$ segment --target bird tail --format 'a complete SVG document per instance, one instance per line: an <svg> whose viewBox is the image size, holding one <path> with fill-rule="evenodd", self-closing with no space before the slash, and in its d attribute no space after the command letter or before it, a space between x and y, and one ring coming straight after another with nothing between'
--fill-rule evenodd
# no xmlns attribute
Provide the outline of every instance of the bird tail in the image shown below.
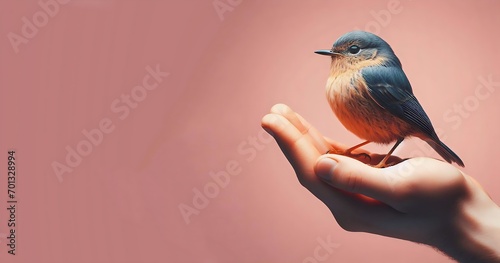
<svg viewBox="0 0 500 263"><path fill-rule="evenodd" d="M454 162L458 164L459 166L464 167L465 167L463 161L459 158L460 157L456 154L448 147L442 142L438 139L434 140L429 138L425 140L438 154L448 162L450 163Z"/></svg>

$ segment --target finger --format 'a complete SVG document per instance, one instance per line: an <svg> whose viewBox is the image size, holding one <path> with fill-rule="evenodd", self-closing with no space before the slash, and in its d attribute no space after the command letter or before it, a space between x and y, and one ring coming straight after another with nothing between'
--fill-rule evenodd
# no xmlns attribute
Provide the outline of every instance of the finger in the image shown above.
<svg viewBox="0 0 500 263"><path fill-rule="evenodd" d="M303 134L307 134L309 127L307 127L301 122L297 116L297 114L288 106L284 104L275 104L271 109L271 113L281 115L287 119L297 130Z"/></svg>
<svg viewBox="0 0 500 263"><path fill-rule="evenodd" d="M271 112L280 115L284 117L305 137L304 139L311 143L315 147L319 154L326 153L329 149L328 144L323 137L320 132L316 129L299 114L295 112L288 106L284 104L276 104L271 108Z"/></svg>
<svg viewBox="0 0 500 263"><path fill-rule="evenodd" d="M323 154L330 150L331 150L329 144L325 139L321 133L308 122L299 114L295 112L288 106L284 104L276 104L271 108L271 112L274 113L279 114L283 116L287 119L302 133L311 136L312 141L319 152Z"/></svg>
<svg viewBox="0 0 500 263"><path fill-rule="evenodd" d="M312 141L317 150L322 154L327 152L330 148L327 142L320 132L315 128L306 120L299 114L295 112L289 107L283 104L276 104L271 110L271 112L275 112L280 114L286 118L302 133L311 136Z"/></svg>
<svg viewBox="0 0 500 263"><path fill-rule="evenodd" d="M299 177L299 180L307 179L315 181L313 167L316 160L315 160L320 154L312 143L310 137L309 138L296 128L288 119L281 115L275 114L268 114L262 118L262 127L274 137L281 149L283 153L293 167ZM300 176L311 176L308 178L303 178Z"/></svg>
<svg viewBox="0 0 500 263"><path fill-rule="evenodd" d="M330 150L330 144L326 141L324 137L319 131L303 118L300 114L296 113L296 116L308 131L309 136L311 136L315 146L318 151L319 152L323 154Z"/></svg>
<svg viewBox="0 0 500 263"><path fill-rule="evenodd" d="M338 152L344 152L350 147L346 145L336 141L328 137L324 137L327 142L332 148Z"/></svg>
<svg viewBox="0 0 500 263"><path fill-rule="evenodd" d="M304 140L304 135L297 130L292 128L295 127L285 118L281 115L270 114L263 117L263 127L273 127L272 132L281 149L293 167L301 184L329 207L339 224L345 229L351 231L362 231L383 234L385 230L381 227L387 222L392 222L401 216L398 212L389 206L382 203L376 203L360 197L329 186L321 181L315 176L314 169L314 165L319 154L309 141ZM274 123L282 122L282 125L268 125L270 119L275 119Z"/></svg>
<svg viewBox="0 0 500 263"><path fill-rule="evenodd" d="M396 165L383 170L390 184L397 201L394 207L401 211L411 211L414 213L431 213L433 207L440 202L448 200L454 200L466 194L466 178L461 171L452 165L442 161L431 158L417 157L408 160ZM443 207L438 205L439 209Z"/></svg>
<svg viewBox="0 0 500 263"><path fill-rule="evenodd" d="M376 232L380 231L379 227L385 222L393 220L395 216L399 216L395 210L386 205L373 203L331 187L321 181L314 173L314 165L317 159L320 155L315 147L310 142L308 137L303 134L287 119L281 115L275 114L268 114L262 118L262 127L272 135L276 140L282 151L293 167L301 184L328 206L341 226L346 229L356 231Z"/></svg>
<svg viewBox="0 0 500 263"><path fill-rule="evenodd" d="M321 157L318 160L315 167L315 171L318 176L326 182L334 187L348 192L360 194L370 197L385 203L391 206L395 204L395 195L394 190L391 186L390 182L383 170L366 165L354 159L345 156L328 154Z"/></svg>

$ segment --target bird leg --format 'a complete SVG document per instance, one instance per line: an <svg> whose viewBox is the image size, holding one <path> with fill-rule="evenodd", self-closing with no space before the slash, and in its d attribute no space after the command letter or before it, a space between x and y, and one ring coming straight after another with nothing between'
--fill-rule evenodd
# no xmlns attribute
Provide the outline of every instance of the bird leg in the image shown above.
<svg viewBox="0 0 500 263"><path fill-rule="evenodd" d="M372 160L371 159L370 155L363 153L353 154L352 151L365 145L371 142L372 141L366 141L351 147L344 151L336 151L335 149L327 151L326 154L331 153L335 153L351 157L356 158L363 157L368 160Z"/></svg>
<svg viewBox="0 0 500 263"><path fill-rule="evenodd" d="M398 139L394 146L391 149L388 153L378 164L373 167L378 168L383 168L387 167L386 161L387 162L388 158L389 159L391 155L403 140L405 138L401 138L399 139Z"/></svg>

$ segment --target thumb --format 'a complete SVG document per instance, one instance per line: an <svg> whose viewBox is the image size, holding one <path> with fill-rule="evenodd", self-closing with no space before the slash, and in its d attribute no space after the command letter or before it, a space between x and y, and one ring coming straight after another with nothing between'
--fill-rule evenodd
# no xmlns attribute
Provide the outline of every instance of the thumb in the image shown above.
<svg viewBox="0 0 500 263"><path fill-rule="evenodd" d="M389 204L394 203L395 199L394 193L389 179L385 174L382 169L372 167L352 158L339 155L328 154L318 158L314 169L317 176L330 185L338 189L353 193L361 194L383 202Z"/></svg>

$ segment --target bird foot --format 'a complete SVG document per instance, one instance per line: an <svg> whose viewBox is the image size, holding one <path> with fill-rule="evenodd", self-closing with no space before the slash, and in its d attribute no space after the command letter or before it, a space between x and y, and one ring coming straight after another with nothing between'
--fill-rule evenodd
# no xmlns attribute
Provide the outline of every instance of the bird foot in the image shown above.
<svg viewBox="0 0 500 263"><path fill-rule="evenodd" d="M394 164L388 164L381 162L379 163L376 165L375 165L371 167L378 168L385 168L390 166Z"/></svg>
<svg viewBox="0 0 500 263"><path fill-rule="evenodd" d="M397 162L389 162L389 163L385 160L380 161L378 164L375 165L372 165L372 167L377 168L386 168L397 164Z"/></svg>
<svg viewBox="0 0 500 263"><path fill-rule="evenodd" d="M368 162L368 164L371 160L371 156L369 154L365 153L353 153L347 150L348 151L340 151L333 149L329 150L324 154L337 154L350 157L358 160L364 162Z"/></svg>

